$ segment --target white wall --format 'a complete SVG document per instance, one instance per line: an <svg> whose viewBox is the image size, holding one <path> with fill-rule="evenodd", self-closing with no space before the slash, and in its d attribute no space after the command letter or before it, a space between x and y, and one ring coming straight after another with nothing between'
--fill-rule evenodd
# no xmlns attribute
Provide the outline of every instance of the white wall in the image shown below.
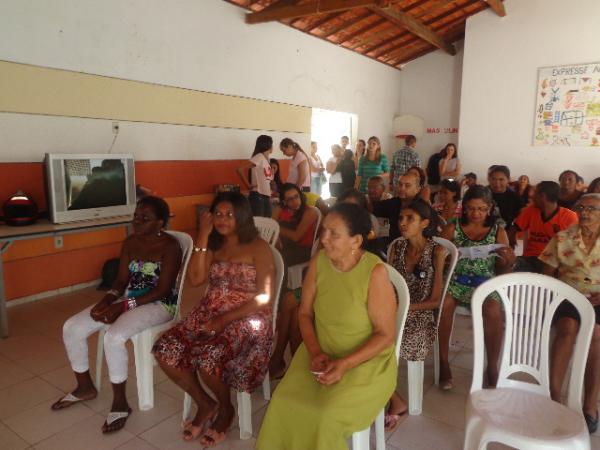
<svg viewBox="0 0 600 450"><path fill-rule="evenodd" d="M464 166L473 168L481 177L491 164L507 164L513 175L528 174L536 181L556 179L561 171L568 168L578 171L588 181L600 175L600 153L598 149L575 147L533 147L532 142L535 108L537 73L539 67L600 61L599 45L600 0L565 1L561 0L505 0L506 17L500 18L488 9L468 19L465 39L460 122L460 137L459 146Z"/></svg>
<svg viewBox="0 0 600 450"><path fill-rule="evenodd" d="M166 3L159 0L55 0L49 3L30 0L5 0L0 3L0 59L4 60L201 90L349 112L359 114L358 135L379 135L386 150L394 149L391 124L400 107L401 72L276 23L249 26L244 23L244 10L220 0L179 0ZM0 161L40 161L44 152L99 152L108 150L113 138L110 121L0 113ZM134 153L137 159L215 159L244 158L249 155L258 131L227 130L169 125L120 123L120 133L112 151ZM308 147L309 135L295 136Z"/></svg>
<svg viewBox="0 0 600 450"><path fill-rule="evenodd" d="M430 53L407 64L402 68L401 109L402 114L412 114L422 117L425 121L425 128L440 129L439 133L426 133L418 139L417 148L425 168L430 154L438 151L450 142L457 143L459 133L453 132L445 132L445 129L451 129L458 128L463 53L461 41L455 44L457 54L452 56L440 50ZM459 158L462 158L462 149L459 148ZM467 172L469 167L463 167ZM402 141L398 146L404 145Z"/></svg>

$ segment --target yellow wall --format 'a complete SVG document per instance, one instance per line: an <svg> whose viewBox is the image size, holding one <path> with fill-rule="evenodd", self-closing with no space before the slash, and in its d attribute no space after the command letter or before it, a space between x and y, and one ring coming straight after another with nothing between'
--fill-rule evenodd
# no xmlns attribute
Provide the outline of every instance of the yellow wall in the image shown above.
<svg viewBox="0 0 600 450"><path fill-rule="evenodd" d="M108 119L141 122L291 132L311 133L311 108L267 101L206 92L142 82L16 63L0 60L0 112L23 113L75 117Z"/></svg>

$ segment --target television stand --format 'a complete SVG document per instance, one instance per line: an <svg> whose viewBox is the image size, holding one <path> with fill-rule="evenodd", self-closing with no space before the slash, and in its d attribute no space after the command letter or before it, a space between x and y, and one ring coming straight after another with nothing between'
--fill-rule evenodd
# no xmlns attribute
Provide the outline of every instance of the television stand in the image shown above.
<svg viewBox="0 0 600 450"><path fill-rule="evenodd" d="M5 338L9 335L4 282L3 263L2 256L14 241L32 239L44 237L53 237L76 233L126 226L131 223L132 217L130 215L107 218L87 220L58 224L53 224L49 220L45 219L38 220L35 224L23 226L18 226L0 225L0 337Z"/></svg>

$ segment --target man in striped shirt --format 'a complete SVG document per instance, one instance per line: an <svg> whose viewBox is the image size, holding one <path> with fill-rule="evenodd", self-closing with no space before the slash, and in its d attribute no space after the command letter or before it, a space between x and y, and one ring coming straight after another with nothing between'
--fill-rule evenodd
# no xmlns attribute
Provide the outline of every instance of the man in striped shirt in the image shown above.
<svg viewBox="0 0 600 450"><path fill-rule="evenodd" d="M414 166L421 167L421 162L419 156L415 150L417 140L414 135L408 135L405 139L405 146L401 149L395 152L392 159L390 174L390 178L392 182L393 192L396 192L399 177L403 175L408 169Z"/></svg>

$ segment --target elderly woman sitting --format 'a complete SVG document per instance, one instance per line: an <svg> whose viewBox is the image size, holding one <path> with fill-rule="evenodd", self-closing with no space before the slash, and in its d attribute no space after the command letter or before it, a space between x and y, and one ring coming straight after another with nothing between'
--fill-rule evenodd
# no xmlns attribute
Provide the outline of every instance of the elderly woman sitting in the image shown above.
<svg viewBox="0 0 600 450"><path fill-rule="evenodd" d="M595 432L598 426L598 401L600 385L600 194L583 194L574 208L578 215L579 223L555 235L538 258L545 263L544 273L554 276L572 286L587 297L594 307L596 320L585 375L585 391L583 411L590 433ZM555 315L556 335L551 353L550 378L551 397L556 401L560 401L563 381L571 356L579 326L579 316L575 308L568 302L563 302L558 308Z"/></svg>
<svg viewBox="0 0 600 450"><path fill-rule="evenodd" d="M385 268L379 258L363 250L371 225L369 213L357 205L344 203L333 207L325 219L321 239L324 249L312 258L303 286L299 317L303 342L295 354L287 373L277 388L265 416L255 448L262 450L308 449L315 450L346 450L346 439L353 433L369 426L390 397L396 385L397 367L394 351L394 341L396 329L396 302L394 292Z"/></svg>

